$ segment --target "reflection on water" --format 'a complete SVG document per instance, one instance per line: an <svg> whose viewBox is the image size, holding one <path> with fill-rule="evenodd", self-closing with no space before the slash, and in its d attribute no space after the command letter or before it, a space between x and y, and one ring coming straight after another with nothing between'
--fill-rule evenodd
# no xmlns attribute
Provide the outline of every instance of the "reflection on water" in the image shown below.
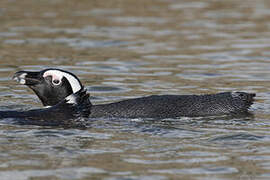
<svg viewBox="0 0 270 180"><path fill-rule="evenodd" d="M154 94L191 94L214 93L225 91L245 91L257 93L257 101L251 109L255 116L245 117L218 117L165 119L161 120L149 119L90 119L87 130L11 125L9 120L1 121L0 132L0 175L2 180L9 179L25 180L32 179L100 179L111 180L127 179L136 180L203 179L269 179L270 159L269 109L270 105L269 61L270 55L269 11L270 3L265 0L250 1L226 0L197 2L188 0L178 1L151 0L147 1L116 0L78 2L74 0L23 1L15 0L1 0L0 5L0 58L1 62L0 77L1 110L18 109L28 109L42 105L30 90L11 81L12 74L19 70L38 70L50 67L55 67L69 70L78 75L90 93L92 103L102 103Z"/></svg>

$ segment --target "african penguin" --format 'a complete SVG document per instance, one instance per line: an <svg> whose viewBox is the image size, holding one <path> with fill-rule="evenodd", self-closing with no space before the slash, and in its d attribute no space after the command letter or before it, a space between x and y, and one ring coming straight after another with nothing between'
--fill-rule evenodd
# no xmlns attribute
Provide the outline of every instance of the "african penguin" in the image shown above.
<svg viewBox="0 0 270 180"><path fill-rule="evenodd" d="M238 92L223 92L223 93L200 95L155 95L144 97L125 100L108 104L92 105L90 117L95 118L167 118L186 117L207 116L239 114L243 114L248 113L249 107L253 104L254 98L256 95L252 93ZM79 79L73 74L67 71L64 71L60 69L46 69L39 72L20 71L14 74L14 79L21 83L26 85L32 89L37 95L45 106L50 106L54 105L70 94L74 93L83 87Z"/></svg>

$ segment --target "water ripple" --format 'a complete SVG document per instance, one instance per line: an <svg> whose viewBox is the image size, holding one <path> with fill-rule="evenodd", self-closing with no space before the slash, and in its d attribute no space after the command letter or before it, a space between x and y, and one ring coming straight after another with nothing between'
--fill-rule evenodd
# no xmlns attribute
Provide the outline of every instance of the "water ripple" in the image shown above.
<svg viewBox="0 0 270 180"><path fill-rule="evenodd" d="M235 168L231 167L224 167L220 166L222 167L212 167L198 168L180 169L169 169L155 170L151 170L151 172L163 173L174 174L202 174L200 175L207 174L227 174L236 173L239 171Z"/></svg>

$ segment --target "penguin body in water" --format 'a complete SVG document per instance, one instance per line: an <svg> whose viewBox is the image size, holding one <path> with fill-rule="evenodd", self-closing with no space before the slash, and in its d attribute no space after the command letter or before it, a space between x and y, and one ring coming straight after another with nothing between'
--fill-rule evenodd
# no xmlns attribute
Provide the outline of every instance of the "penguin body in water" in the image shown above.
<svg viewBox="0 0 270 180"><path fill-rule="evenodd" d="M154 95L145 97L130 99L112 103L95 105L91 105L91 113L89 117L96 118L166 118L187 117L210 116L243 114L248 113L249 107L253 104L254 98L256 95L252 93L238 92L223 92L223 93L200 95ZM20 71L14 74L14 79L22 84L26 85L32 89L40 99L44 106L53 106L67 96L76 92L83 87L79 79L73 73L59 69L46 69L39 72Z"/></svg>

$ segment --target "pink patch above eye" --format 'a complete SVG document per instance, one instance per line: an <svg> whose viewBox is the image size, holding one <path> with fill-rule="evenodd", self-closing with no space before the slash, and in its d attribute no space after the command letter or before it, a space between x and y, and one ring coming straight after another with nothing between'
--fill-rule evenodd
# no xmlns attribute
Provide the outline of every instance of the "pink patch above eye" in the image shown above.
<svg viewBox="0 0 270 180"><path fill-rule="evenodd" d="M56 80L60 81L62 77L58 77L60 76L52 73L46 72L43 74L43 76L44 78L48 76L51 76L52 77L52 81Z"/></svg>

